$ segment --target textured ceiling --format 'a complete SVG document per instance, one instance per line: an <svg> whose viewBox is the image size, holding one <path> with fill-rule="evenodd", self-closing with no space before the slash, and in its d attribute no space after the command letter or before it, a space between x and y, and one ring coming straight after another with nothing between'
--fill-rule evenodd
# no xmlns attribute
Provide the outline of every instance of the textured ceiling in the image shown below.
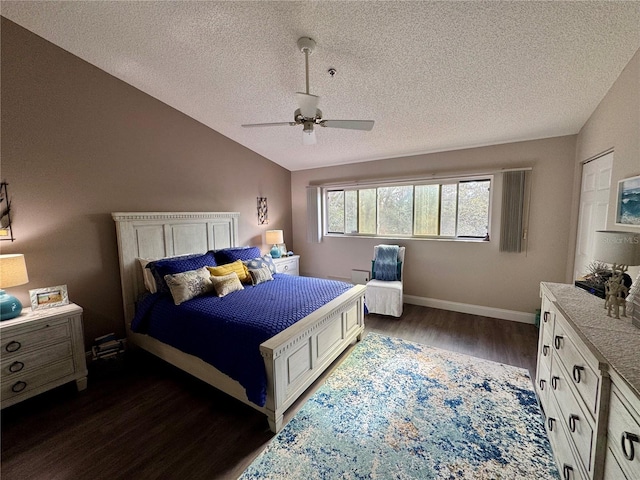
<svg viewBox="0 0 640 480"><path fill-rule="evenodd" d="M306 1L281 2L210 1L204 2L1 1L2 15L288 169L293 170L577 133L640 46L640 2L492 2ZM320 108L325 119L372 119L376 122L372 132L317 128L317 145L302 146L302 126L244 129L240 124L290 121L296 107L295 92L305 90L304 57L295 44L300 36L311 36L318 44L310 60L310 92L320 96ZM327 72L330 66L338 71L333 79Z"/></svg>

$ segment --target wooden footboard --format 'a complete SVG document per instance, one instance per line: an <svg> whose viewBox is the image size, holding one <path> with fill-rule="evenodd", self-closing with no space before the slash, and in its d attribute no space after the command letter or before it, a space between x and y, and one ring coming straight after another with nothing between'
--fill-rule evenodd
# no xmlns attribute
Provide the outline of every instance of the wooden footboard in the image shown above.
<svg viewBox="0 0 640 480"><path fill-rule="evenodd" d="M126 330L129 342L155 355L267 415L271 430L277 432L283 427L283 414L339 355L353 342L361 339L364 329L364 286L357 285L261 345L260 350L264 359L267 376L267 397L265 406L261 407L247 400L245 389L237 382L202 360L161 342L149 336L132 332L130 326L134 313L135 302L145 289L137 258L157 258L237 246L239 214L234 212L129 212L112 214L116 226Z"/></svg>

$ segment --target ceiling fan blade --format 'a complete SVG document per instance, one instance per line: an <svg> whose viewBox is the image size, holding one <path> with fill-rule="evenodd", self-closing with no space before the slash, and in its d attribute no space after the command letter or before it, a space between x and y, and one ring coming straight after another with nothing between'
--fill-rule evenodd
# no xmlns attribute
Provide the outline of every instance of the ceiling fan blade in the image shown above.
<svg viewBox="0 0 640 480"><path fill-rule="evenodd" d="M317 142L315 133L314 129L310 131L303 131L303 145L315 145Z"/></svg>
<svg viewBox="0 0 640 480"><path fill-rule="evenodd" d="M374 124L374 120L323 120L318 123L323 127L336 128L349 129L369 131L373 129Z"/></svg>
<svg viewBox="0 0 640 480"><path fill-rule="evenodd" d="M297 100L300 110L301 114L306 118L315 118L319 101L319 97L314 95L303 93L297 92L296 95Z"/></svg>
<svg viewBox="0 0 640 480"><path fill-rule="evenodd" d="M298 125L294 122L275 122L273 123L264 123L250 124L246 124L240 125L243 127L258 127L279 126L293 126Z"/></svg>

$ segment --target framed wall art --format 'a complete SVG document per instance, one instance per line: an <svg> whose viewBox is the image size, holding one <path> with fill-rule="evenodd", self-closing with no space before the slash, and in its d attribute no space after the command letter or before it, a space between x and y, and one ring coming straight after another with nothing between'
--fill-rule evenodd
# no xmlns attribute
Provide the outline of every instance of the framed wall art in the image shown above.
<svg viewBox="0 0 640 480"><path fill-rule="evenodd" d="M60 285L51 287L29 290L32 310L55 307L69 304L69 300L66 285Z"/></svg>
<svg viewBox="0 0 640 480"><path fill-rule="evenodd" d="M633 226L640 227L640 176L636 176L618 181L617 209L616 214L616 225Z"/></svg>

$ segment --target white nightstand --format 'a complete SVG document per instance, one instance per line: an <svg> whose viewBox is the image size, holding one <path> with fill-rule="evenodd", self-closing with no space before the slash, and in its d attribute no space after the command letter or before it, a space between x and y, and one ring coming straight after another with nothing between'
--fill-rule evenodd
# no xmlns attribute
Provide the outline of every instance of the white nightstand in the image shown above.
<svg viewBox="0 0 640 480"><path fill-rule="evenodd" d="M0 322L0 332L1 408L4 408L68 382L75 380L78 392L87 388L87 370L84 349L84 342L82 320L82 308L74 304L68 305L33 311L27 309L17 318Z"/></svg>
<svg viewBox="0 0 640 480"><path fill-rule="evenodd" d="M290 275L299 276L299 255L295 255L291 256L278 258L273 259L275 265L278 273L282 273Z"/></svg>

